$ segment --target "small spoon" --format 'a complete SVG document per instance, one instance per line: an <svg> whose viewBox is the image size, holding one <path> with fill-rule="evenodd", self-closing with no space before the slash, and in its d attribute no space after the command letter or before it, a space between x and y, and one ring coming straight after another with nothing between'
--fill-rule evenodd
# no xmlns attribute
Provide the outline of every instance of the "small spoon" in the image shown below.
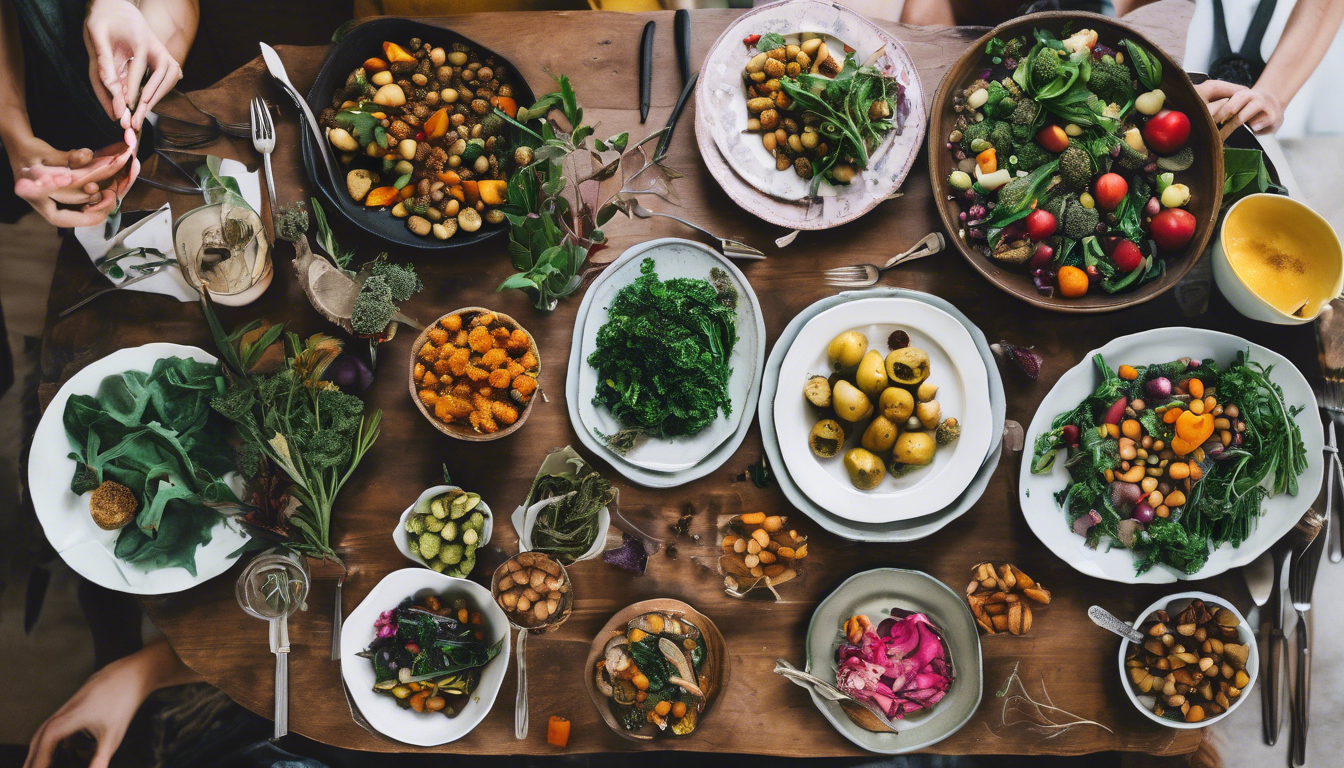
<svg viewBox="0 0 1344 768"><path fill-rule="evenodd" d="M1093 605L1087 611L1088 616L1096 625L1136 644L1142 644L1145 640L1144 636L1130 625L1099 606Z"/></svg>
<svg viewBox="0 0 1344 768"><path fill-rule="evenodd" d="M899 734L899 731L876 705L860 700L841 691L829 682L797 669L784 659L777 659L774 672L790 680L801 687L814 690L824 698L836 702L855 723L866 730Z"/></svg>

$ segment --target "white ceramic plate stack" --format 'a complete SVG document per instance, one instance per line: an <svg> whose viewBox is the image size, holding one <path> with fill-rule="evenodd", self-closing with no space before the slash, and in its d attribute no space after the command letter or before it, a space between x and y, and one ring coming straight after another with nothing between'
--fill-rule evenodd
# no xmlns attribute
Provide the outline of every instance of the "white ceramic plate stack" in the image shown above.
<svg viewBox="0 0 1344 768"><path fill-rule="evenodd" d="M696 135L699 149L713 177L738 206L769 222L796 229L827 229L860 217L899 189L920 151L927 119L922 88L915 64L901 42L860 15L840 5L819 0L789 0L764 6L741 16L725 30L707 55L696 90ZM824 184L819 191L820 202L809 204L806 199L808 183L800 179L792 169L776 171L772 157L763 147L759 134L746 132L746 94L742 72L752 53L741 41L747 36L778 33L796 43L801 32L821 35L838 61L844 58L843 45L853 48L858 65L869 63L903 83L908 111L901 134L891 130L871 155L869 166L849 185L832 187Z"/></svg>
<svg viewBox="0 0 1344 768"><path fill-rule="evenodd" d="M722 465L740 445L750 425L761 389L761 373L765 355L765 327L759 303L745 276L721 254L697 242L675 238L664 238L643 243L627 250L600 274L585 294L577 315L566 382L566 396L571 423L583 445L606 461L628 479L643 486L659 488L674 487L703 476ZM722 270L738 293L736 325L737 339L730 357L731 372L728 389L733 413L720 417L696 435L667 439L642 437L624 454L615 452L596 434L611 435L623 428L606 408L592 404L598 385L596 370L586 362L594 350L597 332L608 319L608 308L618 291L638 278L644 258L653 259L659 280L678 278L710 279L712 269Z"/></svg>
<svg viewBox="0 0 1344 768"><path fill-rule="evenodd" d="M1252 361L1273 369L1268 378L1281 388L1287 406L1304 408L1297 420L1308 460L1307 469L1298 478L1298 494L1273 494L1262 501L1262 514L1248 538L1236 547L1226 544L1212 551L1204 567L1192 575L1165 565L1157 565L1142 574L1135 574L1135 554L1121 546L1089 548L1085 538L1074 533L1054 494L1067 486L1068 474L1062 459L1057 459L1049 472L1038 474L1031 473L1032 456L1024 456L1019 483L1020 502L1027 522L1037 537L1058 556L1084 575L1126 583L1165 583L1208 578L1250 563L1287 534L1316 500L1322 481L1324 435L1313 391L1301 372L1284 356L1234 335L1203 329L1178 327L1162 328L1121 337L1085 355L1077 365L1062 375L1041 403L1024 437L1027 451L1058 414L1073 409L1096 389L1099 374L1091 358L1100 353L1110 366L1160 364L1187 357L1197 360L1213 359L1225 365L1247 350Z"/></svg>
<svg viewBox="0 0 1344 768"><path fill-rule="evenodd" d="M143 595L176 593L220 575L236 561L249 536L239 524L221 515L221 520L211 531L211 539L195 552L196 574L179 566L146 571L118 559L113 552L120 531L104 531L90 517L87 495L77 496L69 488L76 466L62 418L71 395L95 395L105 377L133 370L150 373L157 360L174 356L206 363L216 363L216 358L199 348L168 343L154 343L118 350L80 370L61 387L44 413L33 438L29 462L29 485L36 514L51 544L71 568L85 578L108 589ZM242 484L235 473L226 477L240 492Z"/></svg>
<svg viewBox="0 0 1344 768"><path fill-rule="evenodd" d="M776 343L766 366L759 412L764 445L777 481L790 501L832 533L857 541L911 541L928 536L968 510L983 493L1000 455L1006 403L997 366L985 336L950 303L929 294L894 288L843 293L813 304L794 318ZM933 381L939 385L938 398L945 416L955 416L964 429L961 438L938 451L933 463L899 478L886 477L874 491L859 491L847 480L841 456L819 460L807 446L807 433L822 414L803 399L802 388L810 374L829 375L825 348L834 335L853 329L866 334L869 348L886 354L888 334L899 329L911 334L911 345L925 349L930 355ZM847 447L856 444L865 422L847 432Z"/></svg>

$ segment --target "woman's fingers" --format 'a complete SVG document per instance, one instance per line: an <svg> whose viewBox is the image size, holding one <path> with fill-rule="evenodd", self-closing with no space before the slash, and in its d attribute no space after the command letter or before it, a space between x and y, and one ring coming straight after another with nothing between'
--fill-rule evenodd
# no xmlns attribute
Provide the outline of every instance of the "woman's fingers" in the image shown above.
<svg viewBox="0 0 1344 768"><path fill-rule="evenodd" d="M141 92L137 106L131 118L130 123L133 128L138 130L142 124L145 116L157 100L156 95L168 76L169 71L166 66L156 65L149 79L145 84Z"/></svg>
<svg viewBox="0 0 1344 768"><path fill-rule="evenodd" d="M24 768L48 768L52 760L56 748L62 740L78 732L81 728L74 723L63 718L58 713L40 726L32 739Z"/></svg>
<svg viewBox="0 0 1344 768"><path fill-rule="evenodd" d="M100 67L95 57L90 57L89 75L91 84L96 97L109 117L115 120L116 116L110 92L103 86Z"/></svg>
<svg viewBox="0 0 1344 768"><path fill-rule="evenodd" d="M124 103L128 109L134 111L138 103L148 63L147 58L147 51L144 46L137 46L132 53L127 71L127 76L123 82L124 92Z"/></svg>
<svg viewBox="0 0 1344 768"><path fill-rule="evenodd" d="M1242 110L1251 99L1253 94L1248 88L1232 94L1213 115L1216 124L1223 124Z"/></svg>
<svg viewBox="0 0 1344 768"><path fill-rule="evenodd" d="M1196 90L1207 103L1227 98L1240 91L1247 90L1245 86L1220 80L1208 80L1196 86Z"/></svg>

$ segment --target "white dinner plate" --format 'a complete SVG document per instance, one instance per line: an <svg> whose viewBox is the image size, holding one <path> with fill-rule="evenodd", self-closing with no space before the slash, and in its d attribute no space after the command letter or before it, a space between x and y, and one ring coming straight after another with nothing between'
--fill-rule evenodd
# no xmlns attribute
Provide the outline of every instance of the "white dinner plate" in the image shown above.
<svg viewBox="0 0 1344 768"><path fill-rule="evenodd" d="M385 576L348 616L341 628L341 674L359 712L374 729L398 741L417 746L435 746L460 739L476 727L493 706L508 666L510 655L509 628L505 615L492 598L489 590L472 581L450 577L423 567L397 570ZM440 714L400 708L392 696L373 691L376 679L371 660L358 656L377 636L373 625L381 613L395 608L407 598L421 598L432 594L444 599L466 596L472 609L480 611L486 626L486 640L491 643L502 641L501 652L484 667L478 684L464 710L452 718Z"/></svg>
<svg viewBox="0 0 1344 768"><path fill-rule="evenodd" d="M959 497L979 471L996 436L991 412L987 371L973 338L962 323L944 311L918 300L902 298L873 298L844 303L819 314L802 328L783 359L774 404L775 423L780 449L790 477L809 498L828 511L840 517L864 523L880 523L911 519L942 510ZM932 369L928 381L938 385L937 397L943 417L955 417L963 428L959 439L937 449L933 462L897 478L888 474L875 489L865 491L853 487L843 466L843 451L828 459L819 458L808 448L808 434L815 423L826 415L803 398L803 387L809 376L831 374L826 348L834 337L851 329L866 335L869 347L886 356L888 335L899 329L909 333L911 345L927 351ZM846 425L846 451L856 445L871 416L855 425Z"/></svg>
<svg viewBox="0 0 1344 768"><path fill-rule="evenodd" d="M1161 583L1208 578L1251 562L1291 530L1317 498L1323 474L1323 432L1313 391L1298 369L1280 354L1230 334L1195 328L1162 328L1120 337L1089 353L1060 378L1042 402L1027 431L1019 485L1022 511L1033 532L1050 550L1080 572L1093 577L1128 583ZM1186 357L1199 360L1209 358L1228 364L1238 352L1249 350L1251 360L1273 368L1269 378L1282 388L1286 405L1305 408L1297 419L1308 459L1307 469L1298 479L1298 495L1277 494L1264 499L1261 517L1250 536L1237 547L1225 544L1212 552L1205 566L1193 575L1159 564L1143 574L1135 574L1135 554L1121 546L1089 548L1084 537L1074 533L1066 515L1053 496L1067 485L1069 478L1062 458L1056 460L1048 473L1032 474L1032 446L1059 413L1071 410L1095 390L1099 375L1091 358L1100 353L1113 369L1123 364L1136 365L1160 364Z"/></svg>
<svg viewBox="0 0 1344 768"><path fill-rule="evenodd" d="M630 467L661 474L688 473L681 483L694 478L687 470L700 470L711 453L726 460L728 454L716 450L729 441L741 441L756 405L764 359L764 324L758 301L745 276L723 256L699 243L675 238L664 238L634 246L606 268L591 286L584 300L587 311L580 311L571 352L571 368L577 367L577 376L571 375L566 386L571 422L585 446L604 455L623 474ZM737 339L729 359L731 370L728 389L733 412L719 417L695 435L672 438L641 437L624 455L612 451L594 434L612 435L623 428L608 409L592 403L598 384L596 369L586 362L594 350L598 331L609 317L608 309L617 292L639 276L643 259L653 258L658 279L691 278L710 280L711 270L722 269L738 293L736 324ZM638 474L627 474L631 479L646 485Z"/></svg>
<svg viewBox="0 0 1344 768"><path fill-rule="evenodd" d="M112 551L120 531L104 531L94 523L88 509L87 494L78 497L69 488L77 463L68 456L72 451L62 418L71 395L95 395L103 378L132 370L151 372L157 360L176 356L213 364L217 359L200 348L168 343L150 343L142 346L118 350L78 371L60 389L46 409L34 435L29 461L29 486L37 516L50 543L72 569L90 581L108 589L136 594L170 594L188 589L221 574L231 566L249 537L239 524L222 515L211 533L211 540L196 550L196 576L192 576L185 568L175 566L146 571L117 559ZM227 477L239 492L236 472Z"/></svg>

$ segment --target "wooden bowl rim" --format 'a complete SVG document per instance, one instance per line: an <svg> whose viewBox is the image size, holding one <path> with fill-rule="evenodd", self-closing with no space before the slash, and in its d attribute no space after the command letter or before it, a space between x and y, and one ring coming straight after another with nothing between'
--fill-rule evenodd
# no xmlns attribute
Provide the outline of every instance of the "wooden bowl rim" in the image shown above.
<svg viewBox="0 0 1344 768"><path fill-rule="evenodd" d="M431 412L419 398L417 384L414 373L419 351L428 340L428 333L445 318L456 315L489 312L527 334L533 355L537 358L536 377L539 383L542 368L539 349L534 336L520 323L509 314L478 306L468 306L444 314L437 318L418 335L413 345L408 368L408 386L411 398L421 414L440 432L453 438L471 442L483 442L502 438L518 430L528 418L537 399L534 393L513 424L494 433L484 434L471 431L469 427L460 427L443 423Z"/></svg>
<svg viewBox="0 0 1344 768"><path fill-rule="evenodd" d="M613 614L595 636L583 668L585 689L603 721L615 732L624 738L641 743L657 742L657 736L640 737L628 732L616 723L604 696L597 692L592 672L606 642L617 632L616 627L626 624L637 615L657 611L686 617L701 630L706 640L707 652L715 659L718 677L711 677L706 696L706 705L698 720L696 730L684 737L670 734L669 739L693 738L699 731L722 690L727 687L730 674L730 667L726 641L721 632L711 619L687 603L673 598L653 598L631 604Z"/></svg>
<svg viewBox="0 0 1344 768"><path fill-rule="evenodd" d="M1214 232L1222 204L1224 170L1221 140L1210 113L1183 67L1141 31L1119 19L1082 11L1046 11L1017 17L995 27L974 41L945 72L934 95L928 117L928 162L935 207L954 247L979 274L1000 290L1031 305L1062 313L1090 314L1115 311L1145 303L1173 288L1194 266L1203 255ZM948 210L949 191L946 177L938 172L939 153L946 153L944 131L934 129L942 127L943 107L951 96L951 89L969 73L968 62L978 59L988 41L1006 32L1029 28L1040 22L1082 20L1102 34L1104 29L1134 37L1159 57L1164 69L1164 80L1173 76L1181 92L1179 101L1191 101L1201 108L1185 110L1192 122L1192 136L1201 132L1214 149L1211 176L1217 182L1210 185L1213 195L1212 214L1198 223L1195 237L1181 256L1168 260L1168 267L1159 279L1130 292L1079 299L1047 298L1032 290L1019 290L1015 284L1020 276L1030 285L1029 278L1005 269L965 243L957 234L959 223Z"/></svg>

